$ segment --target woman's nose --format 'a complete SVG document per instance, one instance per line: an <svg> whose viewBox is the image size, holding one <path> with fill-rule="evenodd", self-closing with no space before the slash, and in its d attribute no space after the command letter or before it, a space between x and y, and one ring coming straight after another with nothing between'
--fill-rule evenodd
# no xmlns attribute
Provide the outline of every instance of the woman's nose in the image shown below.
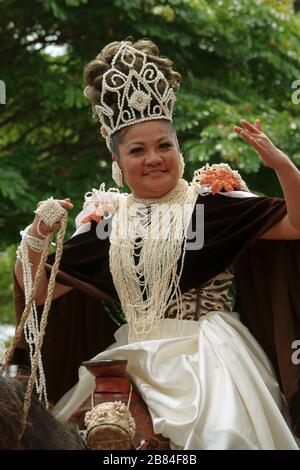
<svg viewBox="0 0 300 470"><path fill-rule="evenodd" d="M158 151L152 151L147 154L145 163L148 165L154 165L158 163L161 163L162 159Z"/></svg>

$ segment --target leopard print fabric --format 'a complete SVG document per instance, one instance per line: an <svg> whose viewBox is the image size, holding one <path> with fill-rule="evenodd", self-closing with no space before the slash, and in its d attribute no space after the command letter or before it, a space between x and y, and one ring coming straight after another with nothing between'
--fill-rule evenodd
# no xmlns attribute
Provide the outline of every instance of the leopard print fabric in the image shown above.
<svg viewBox="0 0 300 470"><path fill-rule="evenodd" d="M234 307L234 302L235 298L233 285L234 275L229 268L224 271L203 285L198 288L192 288L183 294L183 314L182 319L187 320L192 320L197 321L202 316L211 311L221 311L232 312ZM175 301L169 305L164 318L176 318L177 314L176 305Z"/></svg>

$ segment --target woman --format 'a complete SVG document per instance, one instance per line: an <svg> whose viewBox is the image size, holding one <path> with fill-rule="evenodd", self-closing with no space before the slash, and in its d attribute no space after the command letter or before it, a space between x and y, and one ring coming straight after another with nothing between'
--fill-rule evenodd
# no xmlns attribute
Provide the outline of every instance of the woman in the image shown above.
<svg viewBox="0 0 300 470"><path fill-rule="evenodd" d="M255 148L265 163L277 172L286 200L254 196L239 175L225 165L207 166L196 172L193 184L189 185L182 179L184 165L172 123L172 111L180 78L167 58L160 57L157 47L149 40L133 44L127 41L109 44L85 69L86 94L101 122L101 131L113 156L113 177L119 186L125 180L131 191L128 197L94 190L86 196L84 211L77 216L78 230L64 248L44 350L44 367L53 391L52 399L57 400L76 379L73 367L66 384L62 384L66 363L80 364L83 359L128 359L128 371L150 409L155 432L169 438L174 448L195 449L297 449L297 445L281 413L284 408L281 392L269 360L257 342L234 313L231 292L233 276L231 268L235 269L242 320L251 330L270 357L277 372L292 415L294 431L299 432L299 371L291 359L291 345L299 332L299 314L295 281L284 278L283 269L296 269L299 258L300 218L298 208L300 173L287 156L277 149L263 132L257 120L254 125L244 120L242 128L235 126L236 132ZM55 404L54 411L60 419L67 419L93 391L94 381L88 372L80 370L80 381ZM96 356L96 352L108 346L115 330L104 311L103 300L120 303L125 322L115 334L116 343ZM53 256L49 256L37 304L43 304ZM20 265L15 267L17 311L21 311L22 302ZM28 233L34 236L59 227L38 226L38 215ZM93 329L84 349L79 338L78 323L82 329ZM107 220L101 220L104 214L113 212L110 237L105 230ZM54 338L56 351L64 351L64 363L53 354ZM293 245L278 241L269 248L269 240L295 240ZM279 281L284 291L280 297L274 287ZM204 207L204 220L197 211L199 206ZM40 255L35 252L36 259L30 258L34 268ZM60 332L54 318L60 313ZM277 311L284 299L284 313ZM59 201L62 206L69 208L71 203ZM269 271L273 266L276 277Z"/></svg>

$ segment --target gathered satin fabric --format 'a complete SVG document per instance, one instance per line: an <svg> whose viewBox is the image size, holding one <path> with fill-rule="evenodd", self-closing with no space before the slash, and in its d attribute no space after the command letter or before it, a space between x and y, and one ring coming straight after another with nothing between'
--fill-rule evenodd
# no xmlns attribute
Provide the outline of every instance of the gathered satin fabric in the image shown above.
<svg viewBox="0 0 300 470"><path fill-rule="evenodd" d="M174 319L162 319L160 327L161 335L159 339L128 344L128 325L122 325L115 334L116 342L107 349L93 358L94 360L115 359L127 359L128 364L127 370L149 408L155 433L160 433L170 439L171 447L187 449L262 449L266 450L279 449L299 449L297 444L281 412L284 406L280 390L268 358L248 330L239 320L237 314L217 311L209 313L201 317L200 321L182 320L180 333ZM82 366L79 370L79 381L56 405L53 410L57 418L65 420L87 399L94 389L94 377Z"/></svg>

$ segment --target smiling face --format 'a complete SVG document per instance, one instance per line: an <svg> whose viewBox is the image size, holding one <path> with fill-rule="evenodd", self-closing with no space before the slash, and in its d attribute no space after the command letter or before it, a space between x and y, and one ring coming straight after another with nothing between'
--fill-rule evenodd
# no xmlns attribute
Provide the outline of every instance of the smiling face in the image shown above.
<svg viewBox="0 0 300 470"><path fill-rule="evenodd" d="M176 185L180 177L179 152L176 137L168 121L162 120L154 120L140 123L130 126L121 139L118 145L119 155L118 163L122 170L124 179L136 197L145 198L156 198L162 196L172 190Z"/></svg>

